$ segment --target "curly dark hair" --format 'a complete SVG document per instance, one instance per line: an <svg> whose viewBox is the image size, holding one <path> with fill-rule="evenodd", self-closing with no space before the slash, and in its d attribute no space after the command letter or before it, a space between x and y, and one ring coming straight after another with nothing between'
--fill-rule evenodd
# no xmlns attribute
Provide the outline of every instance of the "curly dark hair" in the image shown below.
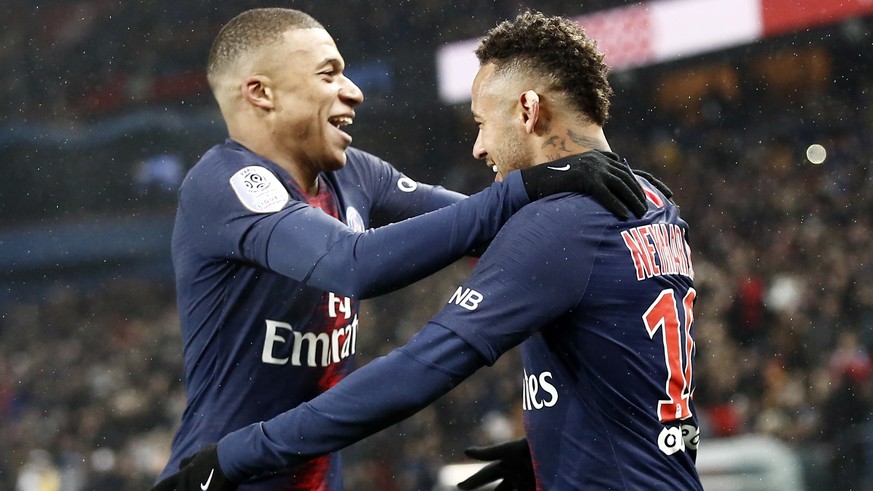
<svg viewBox="0 0 873 491"><path fill-rule="evenodd" d="M301 11L285 8L255 8L240 13L221 28L212 45L207 62L207 78L212 85L214 77L241 57L247 55L252 49L273 44L280 41L283 33L291 29L324 28L319 22L309 15Z"/></svg>
<svg viewBox="0 0 873 491"><path fill-rule="evenodd" d="M480 64L495 63L498 72L512 68L521 68L535 74L546 74L545 79L549 81L549 88L566 94L579 110L595 123L601 126L608 120L610 101L613 91L607 79L608 67L603 61L604 56L597 48L596 42L587 36L583 28L573 21L564 17L548 17L540 12L528 10L520 14L512 21L504 21L489 31L476 50Z"/></svg>

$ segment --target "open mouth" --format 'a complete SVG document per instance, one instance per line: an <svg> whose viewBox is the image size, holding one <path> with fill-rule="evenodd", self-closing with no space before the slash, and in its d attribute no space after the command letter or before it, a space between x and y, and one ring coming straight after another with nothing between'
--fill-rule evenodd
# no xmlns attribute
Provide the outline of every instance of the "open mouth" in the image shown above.
<svg viewBox="0 0 873 491"><path fill-rule="evenodd" d="M328 122L335 127L340 128L344 126L353 124L353 118L349 116L335 116L328 119Z"/></svg>

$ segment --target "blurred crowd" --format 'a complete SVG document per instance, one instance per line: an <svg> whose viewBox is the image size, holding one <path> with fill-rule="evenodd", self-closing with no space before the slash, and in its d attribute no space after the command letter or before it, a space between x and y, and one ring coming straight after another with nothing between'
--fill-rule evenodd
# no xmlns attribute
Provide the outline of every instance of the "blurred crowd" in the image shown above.
<svg viewBox="0 0 873 491"><path fill-rule="evenodd" d="M614 150L666 181L690 226L698 299L695 309L697 407L705 440L753 433L771 435L789 444L803 460L809 489L865 489L873 484L873 435L869 423L873 406L873 283L864 279L873 276L873 163L866 150L873 142L873 76L856 67L870 63L869 49L831 57L827 82L768 87L750 68L735 71L737 90L705 90L692 99L657 105L638 88L662 77L618 78L616 106L606 132ZM42 295L2 306L0 324L0 491L146 490L164 464L183 403L180 337L172 283L117 276L101 278L82 289L72 280L58 281ZM35 12L21 9L1 34L2 65L20 68L0 73L1 81L22 91L2 91L2 121L100 117L81 96L117 78L199 71L216 25L255 1L235 1L208 8L154 1L124 2L94 0L77 2L48 1ZM463 461L463 447L520 436L520 363L511 352L421 413L344 451L347 489L430 490L442 465ZM520 1L461 7L450 16L440 2L423 1L375 8L347 23L350 11L363 10L365 2L348 2L348 10L328 8L328 2L288 2L312 13L331 29L347 59L387 56L410 61L404 70L425 69L415 53L399 54L402 43L422 47L451 35L456 39L477 35L493 21L513 14ZM361 364L405 342L445 301L469 272L473 262L464 259L436 275L400 291L365 302L359 360ZM453 143L432 149L438 159L468 162L471 126L446 117L437 136ZM468 164L430 168L446 185L470 192L488 183L489 174ZM384 129L355 128L357 145L384 138ZM816 165L805 153L814 142L826 149L826 159ZM129 110L139 104L128 89L115 111ZM58 82L68 90L43 94L37 87ZM199 104L209 101L195 90L183 93ZM564 13L557 2L545 2L549 13ZM42 27L41 15L56 19L55 27ZM618 2L584 2L589 9ZM655 92L669 94L670 87L662 84Z"/></svg>
<svg viewBox="0 0 873 491"><path fill-rule="evenodd" d="M25 0L6 0L0 8L6 22L0 36L0 82L6 90L0 92L0 122L49 122L74 126L100 116L147 105L183 103L189 107L211 103L203 71L211 42L221 25L244 9L268 6L292 7L307 11L329 29L350 65L391 58L396 77L429 77L429 64L421 63L421 53L430 53L439 43L478 36L500 20L513 16L526 3L519 0L502 0L490 2L447 2L435 0L349 0L339 3L305 0L274 2L251 0L172 2L164 0L42 0L36 3ZM577 14L627 3L619 0L595 0L577 4L552 0L541 0L536 7L554 14Z"/></svg>

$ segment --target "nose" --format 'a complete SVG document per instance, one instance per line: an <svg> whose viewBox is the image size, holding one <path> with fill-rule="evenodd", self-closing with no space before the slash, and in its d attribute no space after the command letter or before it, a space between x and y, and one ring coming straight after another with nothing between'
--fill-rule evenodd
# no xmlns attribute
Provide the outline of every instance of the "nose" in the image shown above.
<svg viewBox="0 0 873 491"><path fill-rule="evenodd" d="M348 104L352 106L358 105L365 99L362 91L356 84L346 77L344 77L344 82L339 92L340 98Z"/></svg>
<svg viewBox="0 0 873 491"><path fill-rule="evenodd" d="M474 158L479 159L485 159L488 154L482 142L482 135L481 130L477 133L477 138L473 145L472 154Z"/></svg>

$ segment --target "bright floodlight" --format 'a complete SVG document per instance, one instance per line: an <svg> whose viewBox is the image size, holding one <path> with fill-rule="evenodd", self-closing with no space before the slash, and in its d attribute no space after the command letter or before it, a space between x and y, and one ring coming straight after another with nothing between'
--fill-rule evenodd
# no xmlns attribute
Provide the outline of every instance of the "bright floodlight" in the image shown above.
<svg viewBox="0 0 873 491"><path fill-rule="evenodd" d="M818 144L812 144L807 148L806 152L806 156L809 162L813 164L820 164L824 162L827 157L827 153L825 149L822 145Z"/></svg>

